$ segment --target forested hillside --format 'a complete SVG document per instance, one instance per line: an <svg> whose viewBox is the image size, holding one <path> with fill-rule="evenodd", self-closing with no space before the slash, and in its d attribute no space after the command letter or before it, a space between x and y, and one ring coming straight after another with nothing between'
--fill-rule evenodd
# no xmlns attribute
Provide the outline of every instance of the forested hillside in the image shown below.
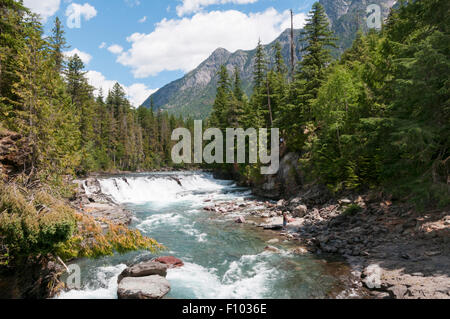
<svg viewBox="0 0 450 319"><path fill-rule="evenodd" d="M29 13L14 0L1 1L1 32L0 123L4 128L19 132L28 139L33 148L30 168L44 169L57 174L86 173L92 171L135 170L156 168L170 164L170 134L173 129L185 123L181 120L162 112L154 113L144 108L137 110L131 107L122 87L117 83L110 92L104 92L97 97L93 95L94 88L89 85L85 74L83 62L76 54L67 61L62 52L68 48L61 22L56 18L52 35L46 38L43 35L42 26L37 17Z"/></svg>
<svg viewBox="0 0 450 319"><path fill-rule="evenodd" d="M94 88L89 85L85 76L83 61L76 55L66 62L63 52L67 47L61 22L56 18L52 36L44 37L40 20L18 1L0 0L0 274L14 272L15 266L25 273L30 265L34 271L52 259L48 256L59 256L66 259L87 256L98 256L138 249L155 249L159 245L153 240L142 236L139 231L122 226L106 225L106 229L68 204L67 200L74 195L74 185L68 183L73 177L95 171L135 170L156 168L170 165L170 136L172 129L185 123L165 113L154 114L146 108L134 109L127 100L123 89L118 84L105 96L93 96ZM26 291L20 296L45 298L47 291ZM56 278L45 278L40 288L52 291ZM32 284L41 284L37 281L18 288L23 289Z"/></svg>
<svg viewBox="0 0 450 319"><path fill-rule="evenodd" d="M422 205L444 205L449 203L450 132L449 77L450 71L449 2L444 0L428 0L409 3L401 1L398 9L393 10L381 31L372 30L366 34L359 32L352 46L337 60L332 59L331 52L338 40L333 36L323 7L318 3L314 4L301 40L307 43L293 81L289 81L286 66L279 51L276 65L270 67L261 45L257 50L254 77L255 89L248 99L240 87L238 71L231 75L222 67L210 125L220 127L279 127L288 150L302 154L299 164L304 174L304 181L325 183L333 192L372 188L384 190L399 198ZM249 180L259 180L257 165L241 165L238 172Z"/></svg>

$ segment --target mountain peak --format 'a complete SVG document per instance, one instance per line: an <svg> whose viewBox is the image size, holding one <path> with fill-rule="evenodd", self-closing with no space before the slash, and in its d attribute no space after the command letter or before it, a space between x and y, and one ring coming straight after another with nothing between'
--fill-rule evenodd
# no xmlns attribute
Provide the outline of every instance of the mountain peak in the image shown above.
<svg viewBox="0 0 450 319"><path fill-rule="evenodd" d="M229 51L224 48L220 47L213 51L212 56L218 55L222 55L231 54Z"/></svg>

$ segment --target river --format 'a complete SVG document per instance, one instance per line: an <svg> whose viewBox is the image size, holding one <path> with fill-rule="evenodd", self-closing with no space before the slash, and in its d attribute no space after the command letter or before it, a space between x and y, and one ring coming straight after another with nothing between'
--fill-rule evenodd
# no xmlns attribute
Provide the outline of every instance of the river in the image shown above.
<svg viewBox="0 0 450 319"><path fill-rule="evenodd" d="M264 231L252 225L237 224L233 221L241 214L222 215L204 211L204 207L215 202L230 202L241 203L254 200L249 189L238 187L234 182L214 179L210 174L202 172L178 172L176 173L152 173L105 177L99 179L103 193L108 195L115 201L122 204L135 215L131 227L139 229L142 233L155 239L168 249L159 255L171 255L184 260L185 266L181 268L168 270L167 278L171 284L171 290L166 298L186 298L190 299L217 298L322 298L351 296L352 292L348 287L348 267L340 261L328 260L309 254L300 256L290 253L293 243L285 242L276 231ZM75 261L81 267L82 285L81 290L72 290L61 294L58 298L83 298L94 299L117 298L117 277L127 265L150 259L155 256L148 252L141 251L92 260L84 259ZM280 243L273 245L281 250L281 254L264 251L268 240L273 238L281 238Z"/></svg>

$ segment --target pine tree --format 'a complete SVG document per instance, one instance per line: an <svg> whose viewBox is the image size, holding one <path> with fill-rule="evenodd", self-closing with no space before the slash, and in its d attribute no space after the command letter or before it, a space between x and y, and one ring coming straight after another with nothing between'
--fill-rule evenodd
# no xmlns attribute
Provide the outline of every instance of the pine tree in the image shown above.
<svg viewBox="0 0 450 319"><path fill-rule="evenodd" d="M254 66L254 88L256 89L260 89L263 85L265 77L265 75L267 71L267 63L265 53L260 39L259 39L256 51L254 61L255 59Z"/></svg>
<svg viewBox="0 0 450 319"><path fill-rule="evenodd" d="M15 102L14 115L15 121L14 128L21 132L27 136L32 148L32 153L31 164L33 169L38 166L42 158L40 149L43 145L41 143L41 138L46 135L39 126L40 120L44 119L46 114L49 114L45 97L42 88L45 84L44 77L46 73L44 42L42 38L42 29L36 15L31 15L25 20L24 29L28 43L21 50L16 58L18 67L15 72L18 81L12 84L12 91L19 98Z"/></svg>
<svg viewBox="0 0 450 319"><path fill-rule="evenodd" d="M93 87L90 86L85 75L84 64L78 55L76 54L69 59L69 60L66 72L67 90L75 107L76 112L79 117L79 128L81 135L81 142L82 162L80 168L80 172L86 172L92 170L96 165L94 158L95 154L94 145L94 128L93 130L94 117L95 101L93 95Z"/></svg>
<svg viewBox="0 0 450 319"><path fill-rule="evenodd" d="M287 73L287 68L285 64L284 60L281 49L282 50L281 46L279 42L276 42L274 46L275 54L275 72L284 75Z"/></svg>
<svg viewBox="0 0 450 319"><path fill-rule="evenodd" d="M231 98L228 117L229 123L231 127L238 127L242 121L242 116L244 112L245 95L242 89L242 84L239 70L236 66L234 72L233 91L232 98Z"/></svg>
<svg viewBox="0 0 450 319"><path fill-rule="evenodd" d="M234 96L238 101L242 101L244 98L244 94L245 94L242 89L242 83L241 79L240 72L237 66L236 66L234 70L234 74L233 91Z"/></svg>
<svg viewBox="0 0 450 319"><path fill-rule="evenodd" d="M229 123L229 117L231 97L232 94L228 72L226 66L222 65L218 73L218 85L216 97L213 107L211 118L211 124L212 126L224 129L228 127Z"/></svg>
<svg viewBox="0 0 450 319"><path fill-rule="evenodd" d="M65 37L63 26L59 18L56 16L54 26L52 30L52 35L49 40L52 51L52 55L55 62L55 67L58 72L62 72L64 67L64 56L63 51L68 48L67 43Z"/></svg>
<svg viewBox="0 0 450 319"><path fill-rule="evenodd" d="M153 112L155 112L155 108L154 99L152 95L150 98L150 110Z"/></svg>
<svg viewBox="0 0 450 319"><path fill-rule="evenodd" d="M67 69L65 73L66 77L67 85L67 90L71 97L74 104L81 108L81 104L86 94L86 85L85 87L86 81L85 76L86 72L83 71L84 67L84 64L79 56L76 54L69 58Z"/></svg>
<svg viewBox="0 0 450 319"><path fill-rule="evenodd" d="M300 100L306 102L307 113L310 113L310 105L313 99L317 98L317 93L325 78L325 70L332 60L329 47L336 47L334 43L335 39L329 25L328 20L323 7L320 3L315 2L308 16L307 22L302 33L303 37L301 41L307 44L302 50L304 54L302 59L299 63L299 71L295 79L300 82L301 94L302 96ZM301 88L304 84L305 88Z"/></svg>
<svg viewBox="0 0 450 319"><path fill-rule="evenodd" d="M13 115L13 104L18 98L14 93L12 89L12 84L18 80L16 71L19 67L16 59L19 53L25 45L25 38L23 18L28 11L23 7L21 3L11 0L5 0L0 2L0 123L4 122L5 127L9 125Z"/></svg>

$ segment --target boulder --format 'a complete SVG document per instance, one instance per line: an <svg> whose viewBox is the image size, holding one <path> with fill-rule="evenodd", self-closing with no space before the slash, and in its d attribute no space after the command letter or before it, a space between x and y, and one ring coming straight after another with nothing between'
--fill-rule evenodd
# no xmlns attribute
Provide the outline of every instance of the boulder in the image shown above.
<svg viewBox="0 0 450 319"><path fill-rule="evenodd" d="M127 268L119 275L118 280L119 284L123 278L128 277L142 277L154 275L158 275L164 277L167 275L167 271L168 265L158 262L150 261L146 261L148 262L143 262L132 266Z"/></svg>
<svg viewBox="0 0 450 319"><path fill-rule="evenodd" d="M157 262L167 265L168 268L178 268L184 266L184 265L183 261L175 257L171 256L166 256L162 257L159 257L154 259L154 260L152 261Z"/></svg>
<svg viewBox="0 0 450 319"><path fill-rule="evenodd" d="M277 207L281 207L285 206L285 201L286 200L282 199L278 201L276 205Z"/></svg>
<svg viewBox="0 0 450 319"><path fill-rule="evenodd" d="M276 253L280 253L280 250L278 248L271 246L267 246L266 248L265 246L265 251L267 251Z"/></svg>
<svg viewBox="0 0 450 319"><path fill-rule="evenodd" d="M390 293L396 299L404 299L404 298L407 293L408 289L406 286L402 285L396 285L387 289Z"/></svg>
<svg viewBox="0 0 450 319"><path fill-rule="evenodd" d="M235 220L235 223L239 223L242 224L246 222L245 218L241 216L239 217Z"/></svg>
<svg viewBox="0 0 450 319"><path fill-rule="evenodd" d="M166 278L156 275L141 277L127 277L122 280L118 286L118 299L160 299L164 297L170 290L170 285Z"/></svg>
<svg viewBox="0 0 450 319"><path fill-rule="evenodd" d="M298 247L293 249L290 251L294 254L299 255L303 255L308 253L308 250L304 247Z"/></svg>
<svg viewBox="0 0 450 319"><path fill-rule="evenodd" d="M338 201L339 203L339 204L343 205L347 205L352 203L352 201L350 199L344 198Z"/></svg>
<svg viewBox="0 0 450 319"><path fill-rule="evenodd" d="M102 224L102 227L109 227L105 222L106 221L116 225L130 225L133 216L131 212L125 209L121 206L116 204L110 203L90 203L84 206L84 211Z"/></svg>
<svg viewBox="0 0 450 319"><path fill-rule="evenodd" d="M275 238L270 240L266 243L273 244L279 243L279 239Z"/></svg>
<svg viewBox="0 0 450 319"><path fill-rule="evenodd" d="M293 212L293 216L296 217L302 218L303 217L307 214L308 210L307 206L303 205L298 205L298 206L294 208Z"/></svg>
<svg viewBox="0 0 450 319"><path fill-rule="evenodd" d="M363 274L362 273L363 280L362 280L366 287L370 289L377 289L381 288L381 284L382 268L377 264L372 264L370 265L364 269Z"/></svg>
<svg viewBox="0 0 450 319"><path fill-rule="evenodd" d="M266 230L279 230L283 229L283 225L273 224L268 224L261 226Z"/></svg>
<svg viewBox="0 0 450 319"><path fill-rule="evenodd" d="M298 164L299 154L295 153L289 153L280 157L279 169L276 175L264 175L264 178L255 183L253 190L254 194L263 197L277 200L281 197L290 197L296 194L302 183L302 178L300 168Z"/></svg>
<svg viewBox="0 0 450 319"><path fill-rule="evenodd" d="M87 193L98 194L99 194L102 192L100 182L95 178L89 178L85 180L84 185L85 189Z"/></svg>

